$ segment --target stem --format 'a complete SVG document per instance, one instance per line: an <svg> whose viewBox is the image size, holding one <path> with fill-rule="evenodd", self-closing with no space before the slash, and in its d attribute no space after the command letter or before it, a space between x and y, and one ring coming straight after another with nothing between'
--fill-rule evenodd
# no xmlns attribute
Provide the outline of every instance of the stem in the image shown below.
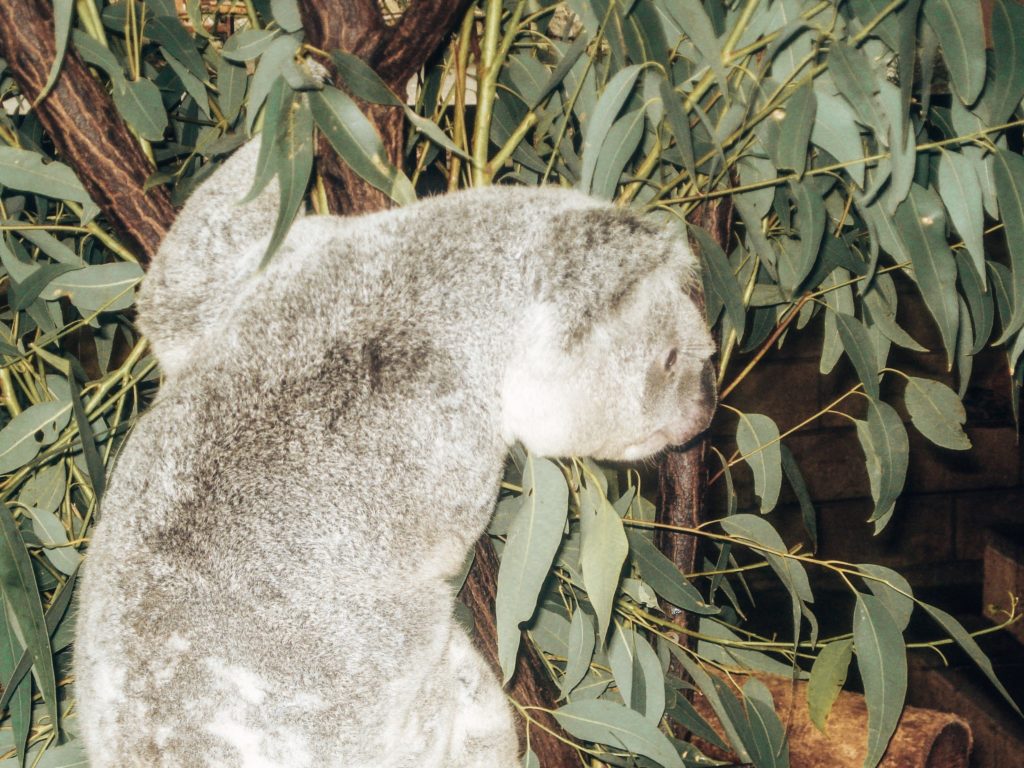
<svg viewBox="0 0 1024 768"><path fill-rule="evenodd" d="M498 50L502 12L502 0L485 0L485 28L477 70L477 108L473 133L473 186L487 186L491 180L487 169L490 129L494 101L496 96L497 74L499 69Z"/></svg>

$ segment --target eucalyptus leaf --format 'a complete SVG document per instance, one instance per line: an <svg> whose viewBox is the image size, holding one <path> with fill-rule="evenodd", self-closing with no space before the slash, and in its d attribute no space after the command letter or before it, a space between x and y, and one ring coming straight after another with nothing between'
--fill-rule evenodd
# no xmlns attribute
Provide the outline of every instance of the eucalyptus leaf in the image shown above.
<svg viewBox="0 0 1024 768"><path fill-rule="evenodd" d="M884 604L874 595L858 594L854 613L853 638L868 711L868 748L864 766L870 768L879 762L888 745L903 709L907 685L906 653L902 634Z"/></svg>
<svg viewBox="0 0 1024 768"><path fill-rule="evenodd" d="M578 607L573 613L569 628L567 662L560 684L560 698L566 698L588 673L596 642L596 630L592 617L586 612Z"/></svg>
<svg viewBox="0 0 1024 768"><path fill-rule="evenodd" d="M872 497L875 503L871 521L876 523L875 534L880 533L891 517L895 503L903 489L908 466L909 442L902 420L893 408L881 400L871 399L868 406L867 421L856 421L857 434L865 454Z"/></svg>
<svg viewBox="0 0 1024 768"><path fill-rule="evenodd" d="M113 100L122 117L140 137L149 141L159 141L163 139L168 123L159 89L149 80L142 78L140 79L127 81L124 92L114 91Z"/></svg>
<svg viewBox="0 0 1024 768"><path fill-rule="evenodd" d="M568 503L568 489L560 469L552 461L528 455L523 481L523 502L511 527L503 551L497 579L496 621L500 662L506 683L513 675L520 636L520 624L530 619L534 612L540 591L561 541L566 522Z"/></svg>
<svg viewBox="0 0 1024 768"><path fill-rule="evenodd" d="M776 506L781 489L782 470L779 443L779 431L774 421L766 415L753 413L742 413L739 417L736 436L737 445L743 457L753 472L755 493L761 498L761 514L769 512Z"/></svg>
<svg viewBox="0 0 1024 768"><path fill-rule="evenodd" d="M382 141L374 126L347 95L336 89L326 87L310 94L312 113L316 123L338 154L360 177L387 194L398 203L406 204L415 200L415 192L409 179L390 163Z"/></svg>
<svg viewBox="0 0 1024 768"><path fill-rule="evenodd" d="M850 662L852 658L853 640L838 640L824 646L815 659L806 688L806 695L809 715L812 722L822 733L826 733L826 720L846 680Z"/></svg>
<svg viewBox="0 0 1024 768"><path fill-rule="evenodd" d="M56 441L60 433L70 420L71 414L71 404L67 402L46 402L31 406L15 417L0 430L0 474L12 472L33 459L43 447Z"/></svg>
<svg viewBox="0 0 1024 768"><path fill-rule="evenodd" d="M947 361L951 366L955 349L959 316L959 310L956 299L956 266L945 237L945 216L942 204L934 191L914 184L908 197L896 210L894 222L906 244L915 277L925 303L937 324L947 353Z"/></svg>
<svg viewBox="0 0 1024 768"><path fill-rule="evenodd" d="M924 436L937 445L954 450L966 450L971 448L971 442L961 427L966 420L966 413L959 397L946 385L938 381L915 377L907 377L907 384L904 395L905 403L914 425Z"/></svg>
<svg viewBox="0 0 1024 768"><path fill-rule="evenodd" d="M981 3L964 3L953 0L924 0L923 7L924 16L942 46L943 56L949 70L954 92L965 105L973 104L984 85L986 69L986 52L981 7Z"/></svg>
<svg viewBox="0 0 1024 768"><path fill-rule="evenodd" d="M616 749L624 748L656 761L665 768L685 768L684 763L665 734L660 731L655 723L626 707L609 701L593 700L572 702L553 712L556 720L566 731L575 737L587 741L604 744Z"/></svg>
<svg viewBox="0 0 1024 768"><path fill-rule="evenodd" d="M582 167L579 185L583 191L590 191L599 158L612 125L632 91L637 78L641 72L641 67L633 65L624 68L615 74L608 83L595 106L594 113L584 129L582 152Z"/></svg>
<svg viewBox="0 0 1024 768"><path fill-rule="evenodd" d="M614 600L622 566L629 551L629 544L620 518L605 496L591 484L587 484L581 494L580 523L582 536L580 562L586 589L598 619L598 644L602 644L609 627Z"/></svg>

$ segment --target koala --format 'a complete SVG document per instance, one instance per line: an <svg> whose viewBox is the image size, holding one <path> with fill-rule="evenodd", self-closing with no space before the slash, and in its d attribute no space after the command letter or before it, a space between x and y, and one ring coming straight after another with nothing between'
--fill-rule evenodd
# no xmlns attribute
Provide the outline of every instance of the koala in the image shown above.
<svg viewBox="0 0 1024 768"><path fill-rule="evenodd" d="M277 213L275 184L246 204L237 202L255 174L259 142L245 145L196 190L169 231L139 292L138 321L164 371L164 384L118 456L84 568L75 655L80 730L93 768L111 766L253 768L511 768L520 764L515 723L497 678L453 615L453 578L490 520L508 447L517 441L535 454L635 460L688 440L706 427L715 404L711 341L699 306L696 261L682 237L633 214L567 189L495 187L435 197L404 208L355 217L300 217L269 266L258 268Z"/></svg>

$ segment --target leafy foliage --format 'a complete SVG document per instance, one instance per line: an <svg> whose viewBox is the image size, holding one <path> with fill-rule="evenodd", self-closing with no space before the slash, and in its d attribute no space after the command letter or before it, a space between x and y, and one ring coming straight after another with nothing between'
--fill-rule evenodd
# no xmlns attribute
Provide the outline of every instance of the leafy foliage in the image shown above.
<svg viewBox="0 0 1024 768"><path fill-rule="evenodd" d="M766 689L753 679L740 691L721 678L733 669L759 669L807 678L811 712L820 728L855 656L869 707L868 766L881 758L902 707L906 681L904 630L917 601L905 579L877 566L824 562L786 546L767 515L777 506L785 477L800 501L806 527L814 529L812 497L786 440L815 418L865 402L855 426L874 503L864 515L880 531L899 510L910 448L902 408L915 431L944 450L969 450L962 399L976 353L993 341L1005 347L1016 416L1024 370L1024 163L1017 147L1024 82L1024 9L1010 0L995 2L992 50L986 52L979 4L932 0L590 1L481 0L438 62L421 74L408 106L352 55L334 52L335 83L325 82L310 61L294 0L253 0L244 16L225 14L201 1L54 2L58 50L71 45L94 69L156 167L151 184L170 184L181 198L251 131L265 134L258 187L279 176L282 214L267 259L303 205L324 209L311 164L318 130L355 173L402 205L425 190L489 183L563 184L679 222L712 201L731 196L739 225L728 244L691 225L704 264L707 316L721 341L720 389L735 438L719 447L726 504L696 531L718 555L700 574L682 574L654 545L655 515L639 474L576 460L553 462L515 452L491 533L503 548L497 608L501 664L509 677L523 630L543 655L565 701L554 715L585 753L612 764L696 765L704 760L696 747L672 740L665 723L674 721L711 744L726 745L686 700L682 670L707 698L735 755L760 767L789 764L785 734ZM39 765L81 765L77 742L56 746L59 721L73 703L66 684L75 579L112 458L158 382L154 361L131 323L132 289L142 275L134 256L107 230L77 178L53 154L36 118L7 76L0 84L7 110L0 115L0 252L7 301L0 315L0 531L4 552L0 560L0 665L7 719L0 741L18 764L45 751ZM767 349L810 327L823 327L819 369L825 374L847 357L859 383L796 428L782 432L769 414L738 412L728 397ZM769 643L741 626L741 549L769 567L791 598L790 637ZM937 342L957 382L906 375L890 363L893 344L914 355L927 351L904 324L908 306L931 317ZM819 639L811 584L819 567L839 573L855 596L850 633ZM409 135L402 169L392 164L358 101L403 106ZM940 630L958 643L1005 695L977 644L949 614L924 605ZM700 614L697 650L682 646L674 609ZM753 471L755 497L738 497L731 474L742 462ZM1008 244L1005 262L985 249L1000 238Z"/></svg>

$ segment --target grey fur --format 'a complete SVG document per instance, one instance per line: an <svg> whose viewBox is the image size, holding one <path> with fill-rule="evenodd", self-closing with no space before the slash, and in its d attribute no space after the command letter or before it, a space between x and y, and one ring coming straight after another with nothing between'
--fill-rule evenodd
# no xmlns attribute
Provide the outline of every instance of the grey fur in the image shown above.
<svg viewBox="0 0 1024 768"><path fill-rule="evenodd" d="M692 299L694 259L683 241L623 211L570 191L496 187L431 199L406 208L357 218L309 217L297 221L280 252L263 272L255 271L274 219L277 193L272 188L244 207L235 203L253 176L257 142L241 149L194 194L162 246L139 295L139 320L166 372L159 397L131 434L113 475L85 569L76 654L76 673L82 735L93 767L120 766L511 768L519 763L513 720L495 676L452 617L453 595L445 580L456 572L490 518L508 444L517 438L537 454L638 458L687 439L705 427L715 400L708 373L712 344Z"/></svg>

